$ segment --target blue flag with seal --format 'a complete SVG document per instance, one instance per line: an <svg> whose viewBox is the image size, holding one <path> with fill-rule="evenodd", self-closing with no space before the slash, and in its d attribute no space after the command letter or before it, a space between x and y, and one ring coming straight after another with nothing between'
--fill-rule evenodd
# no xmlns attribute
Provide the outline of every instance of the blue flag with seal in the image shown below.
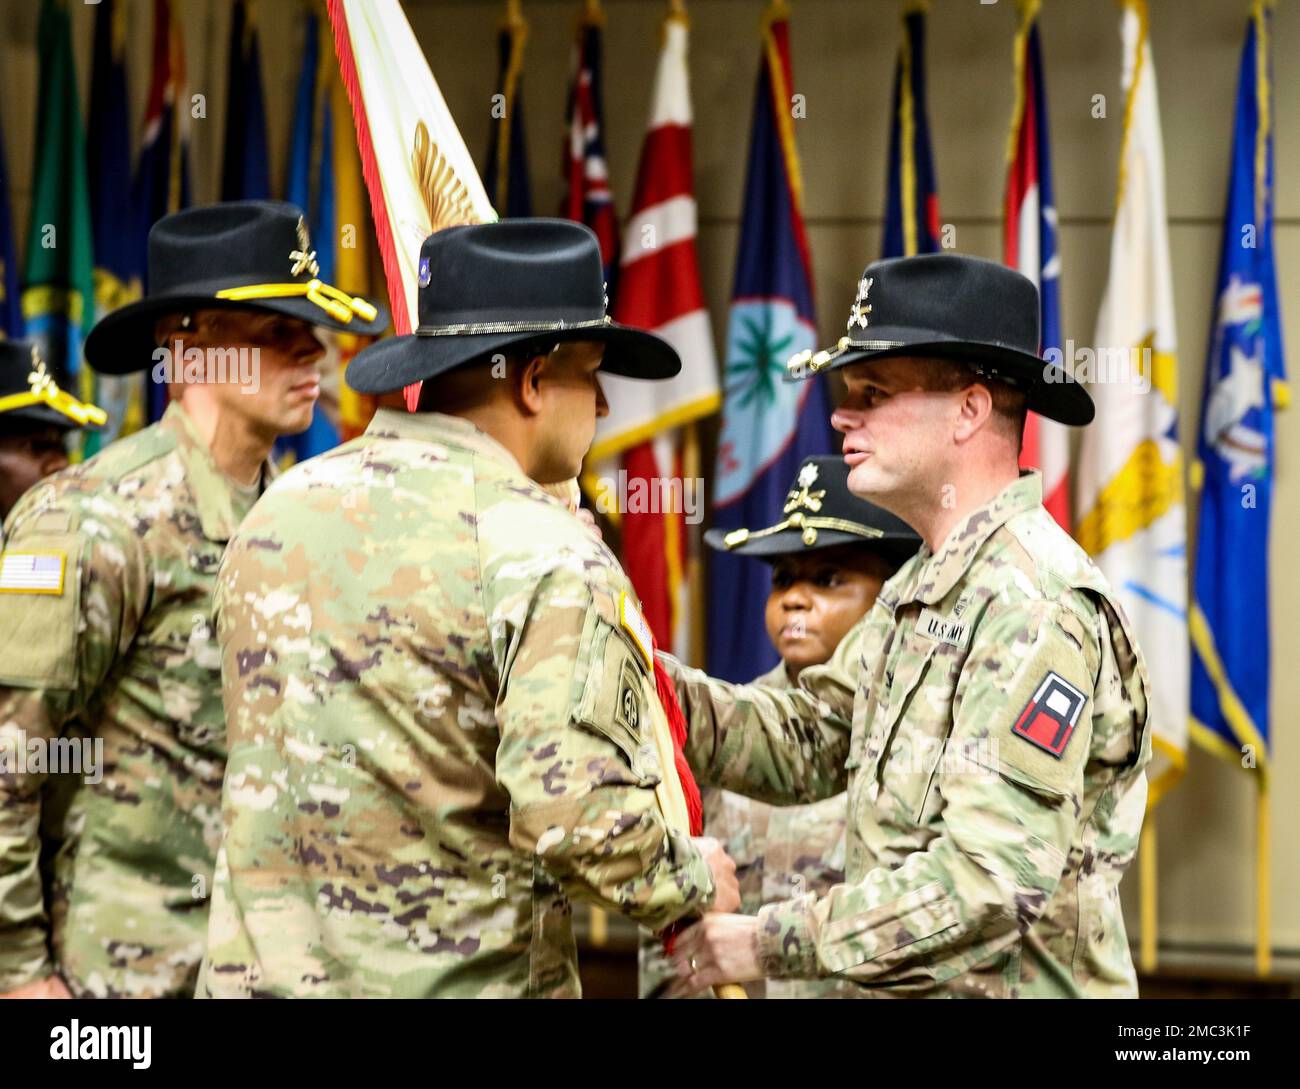
<svg viewBox="0 0 1300 1089"><path fill-rule="evenodd" d="M1231 173L1220 261L1215 319L1211 332L1193 483L1200 491L1191 633L1193 647L1192 692L1193 737L1202 745L1239 764L1243 746L1251 746L1265 770L1269 747L1269 606L1268 543L1275 464L1275 409L1285 406L1287 396L1273 238L1273 143L1268 62L1268 12L1257 4L1250 21L1240 69Z"/></svg>
<svg viewBox="0 0 1300 1089"><path fill-rule="evenodd" d="M910 0L903 13L903 39L899 50L893 89L884 232L882 256L887 258L939 252L939 223L937 193L928 123L924 55L926 2L922 0Z"/></svg>
<svg viewBox="0 0 1300 1089"><path fill-rule="evenodd" d="M736 271L726 344L723 419L717 461L714 525L723 529L760 528L779 522L790 484L803 458L832 451L828 398L822 377L792 383L784 380L790 356L817 346L811 268L802 218L802 186L790 112L791 74L787 17L782 4L773 4L764 15L762 26L764 48L755 101ZM756 558L719 554L712 556L708 618L708 673L733 682L746 682L777 665L778 655L766 636L765 612L771 569Z"/></svg>
<svg viewBox="0 0 1300 1089"><path fill-rule="evenodd" d="M1270 967L1270 838L1269 829L1270 681L1269 536L1276 458L1275 412L1288 403L1273 237L1274 150L1273 145L1269 5L1257 0L1252 6L1240 67L1231 168L1215 308L1192 482L1200 497L1189 629L1192 646L1190 731L1194 742L1239 766L1257 770L1256 859L1256 968L1264 976Z"/></svg>
<svg viewBox="0 0 1300 1089"><path fill-rule="evenodd" d="M322 281L336 283L336 248L339 238L334 171L334 123L330 68L335 64L332 49L321 49L322 26L315 13L309 13L304 21L302 63L296 94L286 199L304 210ZM282 465L312 457L336 446L341 439L338 427L318 400L308 429L300 434L280 439L276 445L276 458ZM333 352L322 361L322 394L337 399L341 368L329 365Z"/></svg>

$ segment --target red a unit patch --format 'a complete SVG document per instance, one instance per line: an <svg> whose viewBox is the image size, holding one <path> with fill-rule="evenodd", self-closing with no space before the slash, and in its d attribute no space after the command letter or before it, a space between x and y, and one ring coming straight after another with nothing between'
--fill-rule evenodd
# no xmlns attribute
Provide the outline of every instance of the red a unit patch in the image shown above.
<svg viewBox="0 0 1300 1089"><path fill-rule="evenodd" d="M1011 732L1049 753L1057 759L1061 759L1086 701L1086 696L1056 673L1049 671L1020 715Z"/></svg>

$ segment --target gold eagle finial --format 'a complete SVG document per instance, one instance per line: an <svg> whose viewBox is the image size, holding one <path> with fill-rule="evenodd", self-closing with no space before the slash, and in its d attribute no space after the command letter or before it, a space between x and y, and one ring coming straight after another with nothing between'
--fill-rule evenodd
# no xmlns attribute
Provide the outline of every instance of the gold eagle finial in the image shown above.
<svg viewBox="0 0 1300 1089"><path fill-rule="evenodd" d="M433 232L452 226L481 222L469 193L431 137L425 124L422 120L416 126L412 156L412 164Z"/></svg>

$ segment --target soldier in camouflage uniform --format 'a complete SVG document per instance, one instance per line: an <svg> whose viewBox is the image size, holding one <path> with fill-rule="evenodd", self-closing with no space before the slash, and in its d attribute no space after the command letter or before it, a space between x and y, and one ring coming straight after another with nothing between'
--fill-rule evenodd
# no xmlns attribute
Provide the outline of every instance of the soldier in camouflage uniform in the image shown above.
<svg viewBox="0 0 1300 1089"><path fill-rule="evenodd" d="M73 430L96 430L106 422L107 414L99 407L81 402L60 388L34 344L23 341L0 341L0 524L24 493L41 480L69 466L65 437ZM5 539L0 527L0 548Z"/></svg>
<svg viewBox="0 0 1300 1089"><path fill-rule="evenodd" d="M565 220L513 220L440 230L421 248L418 334L379 342L352 361L346 379L361 392L382 392L423 380L419 412L379 411L364 436L284 475L259 502L229 548L216 595L231 743L209 941L198 993L215 996L577 997L579 988L571 902L585 899L658 929L684 916L738 906L733 865L716 845L668 830L655 793L665 771L646 731L653 664L651 641L625 574L604 544L544 487L575 476L605 407L596 368L647 378L670 377L681 364L665 341L612 323L605 315L598 244L589 229Z"/></svg>
<svg viewBox="0 0 1300 1089"><path fill-rule="evenodd" d="M840 456L813 456L804 460L789 491L780 523L759 530L709 530L704 540L715 549L754 557L772 565L772 586L766 609L766 632L782 660L752 684L778 687L795 686L803 669L826 662L844 636L869 610L882 586L921 545L917 533L891 514L851 494L847 486L847 467ZM755 915L763 904L806 892L823 894L844 881L847 804L843 792L813 804L777 807L725 790L704 789L705 833L718 838L736 864L744 914ZM863 989L842 980L756 980L745 987L751 997L796 998L863 997ZM644 931L640 943L640 991L643 998L675 995L674 976L661 942Z"/></svg>
<svg viewBox="0 0 1300 1089"><path fill-rule="evenodd" d="M1117 889L1139 841L1150 755L1147 672L1128 622L1102 574L1042 508L1040 474L1016 472L1025 408L1075 426L1091 421L1092 401L1064 370L1036 358L1038 301L1032 282L1001 266L954 254L875 262L860 281L847 332L835 349L790 361L799 375L842 365L848 395L831 422L843 433L850 488L898 514L920 531L925 545L883 589L870 613L825 666L804 669L797 690L727 685L671 663L690 722L689 757L703 779L771 801L805 801L848 788L847 880L823 895L810 893L763 906L757 918L713 915L686 931L677 943L674 966L692 991L719 979L834 977L861 985L870 995L981 996L1136 996L1136 984Z"/></svg>
<svg viewBox="0 0 1300 1089"><path fill-rule="evenodd" d="M348 311L368 316L352 323L310 301L307 290L338 305L348 297L321 283L297 208L261 202L194 209L162 219L150 234L150 297L115 312L96 326L86 344L87 360L99 370L120 373L150 365L171 383L172 402L162 420L37 486L11 512L0 576L0 751L10 758L0 769L0 991L19 995L171 997L192 995L206 931L206 911L220 828L220 789L226 752L218 653L210 622L212 586L226 543L262 488L274 439L307 428L319 388L317 363L324 351L312 325L376 332L382 324L374 307L349 298ZM52 761L16 760L18 752L49 751L84 730L100 746L97 766L63 769L81 773L65 815L49 813ZM53 859L41 857L41 825L63 844ZM242 347L252 368L230 367Z"/></svg>

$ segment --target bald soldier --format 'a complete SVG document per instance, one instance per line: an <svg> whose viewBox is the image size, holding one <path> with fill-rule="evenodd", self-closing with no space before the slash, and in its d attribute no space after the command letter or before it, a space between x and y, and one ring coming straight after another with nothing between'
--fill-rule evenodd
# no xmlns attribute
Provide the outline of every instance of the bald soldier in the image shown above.
<svg viewBox="0 0 1300 1089"><path fill-rule="evenodd" d="M657 337L615 324L605 314L599 246L589 229L567 221L522 219L440 230L421 247L418 332L378 343L351 362L346 380L361 393L383 392L424 381L417 413L380 410L363 436L284 475L259 502L232 542L220 575L216 601L231 744L209 942L198 993L216 996L572 997L580 994L571 901L586 900L658 929L687 916L739 906L734 867L717 845L668 830L655 792L666 772L647 724L655 714L652 643L629 582L605 544L544 488L575 477L605 406L599 371L651 379L672 377L681 366L674 350Z"/></svg>
<svg viewBox="0 0 1300 1089"><path fill-rule="evenodd" d="M847 485L847 468L840 456L806 457L791 483L779 522L763 528L707 531L704 542L715 550L753 557L771 565L771 585L765 616L767 635L782 660L753 684L782 687L795 685L804 669L827 662L843 639L851 637L886 582L920 546L920 537L900 519L851 494ZM809 805L772 806L729 791L703 790L705 833L718 838L736 864L744 914L755 915L764 903L785 899L795 892L823 893L844 881L847 805L843 792ZM864 997L863 990L844 980L758 980L745 987L750 998ZM640 950L640 991L643 998L676 996L675 979L661 943L643 932Z"/></svg>
<svg viewBox="0 0 1300 1089"><path fill-rule="evenodd" d="M86 340L86 359L98 371L118 374L147 368L170 385L171 403L162 420L28 491L10 515L0 580L0 736L15 752L49 752L51 760L14 761L0 775L0 992L16 996L176 997L192 995L206 932L206 911L219 833L219 804L225 749L219 657L210 621L212 587L225 544L269 477L268 455L276 438L306 429L319 391L322 346L313 326L377 333L384 325L375 308L322 283L301 213L287 203L247 202L191 209L159 220L149 237L149 295L102 318ZM49 888L42 882L40 833L51 769L77 778L62 838ZM53 755L85 753L60 744L72 730L93 738L90 765L53 768Z"/></svg>
<svg viewBox="0 0 1300 1089"><path fill-rule="evenodd" d="M876 262L861 278L845 335L833 349L790 361L802 377L840 367L848 391L832 422L843 435L850 488L914 525L925 544L883 589L856 640L844 640L828 665L804 670L794 690L727 685L670 662L690 724L689 757L703 779L768 800L805 801L848 787L847 878L824 894L806 893L764 906L756 918L718 914L695 925L677 941L675 967L693 991L719 980L834 978L854 982L872 995L1041 997L1137 995L1117 888L1139 842L1151 748L1146 670L1128 622L1102 574L1042 508L1040 474L1017 471L1026 408L1073 426L1092 420L1092 400L1067 372L1038 358L1038 298L1033 283L1001 265L946 253Z"/></svg>

